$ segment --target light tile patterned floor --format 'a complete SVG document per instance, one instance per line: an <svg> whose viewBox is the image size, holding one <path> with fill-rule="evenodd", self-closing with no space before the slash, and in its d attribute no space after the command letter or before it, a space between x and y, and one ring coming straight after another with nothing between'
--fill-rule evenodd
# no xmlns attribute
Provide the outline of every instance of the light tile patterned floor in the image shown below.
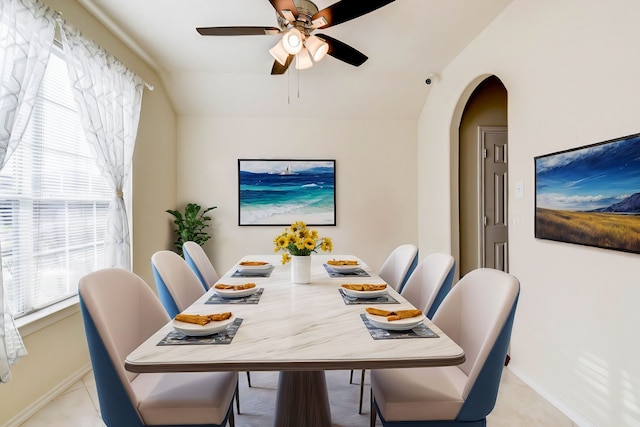
<svg viewBox="0 0 640 427"><path fill-rule="evenodd" d="M503 375L497 405L486 423L491 427L576 427L573 423L557 409L521 381L506 368ZM88 373L85 377L19 427L103 427L99 412L99 408L95 383L92 373ZM252 389L247 389L246 376L240 375L240 394L243 414L236 417L236 427L260 426L269 421L269 415L273 409L263 402L272 402L278 378L275 373L253 372L252 377ZM369 423L368 387L365 388L365 402L362 415L357 414L358 385L349 384L349 371L333 371L326 374L331 396L338 396L339 403L331 401L333 421L341 427L354 426L368 427ZM368 376L365 384L368 386Z"/></svg>

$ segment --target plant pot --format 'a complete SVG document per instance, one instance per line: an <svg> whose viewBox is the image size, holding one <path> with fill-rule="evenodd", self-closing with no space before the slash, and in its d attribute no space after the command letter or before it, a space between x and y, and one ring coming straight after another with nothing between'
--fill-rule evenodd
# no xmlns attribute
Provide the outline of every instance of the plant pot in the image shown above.
<svg viewBox="0 0 640 427"><path fill-rule="evenodd" d="M307 284L311 282L311 256L291 256L291 282L295 284Z"/></svg>

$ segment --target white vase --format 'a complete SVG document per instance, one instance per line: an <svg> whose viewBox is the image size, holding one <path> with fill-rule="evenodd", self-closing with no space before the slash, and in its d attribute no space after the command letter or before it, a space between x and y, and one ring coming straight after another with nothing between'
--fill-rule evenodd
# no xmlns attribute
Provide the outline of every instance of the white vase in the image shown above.
<svg viewBox="0 0 640 427"><path fill-rule="evenodd" d="M291 256L291 282L295 284L307 284L311 282L311 256Z"/></svg>

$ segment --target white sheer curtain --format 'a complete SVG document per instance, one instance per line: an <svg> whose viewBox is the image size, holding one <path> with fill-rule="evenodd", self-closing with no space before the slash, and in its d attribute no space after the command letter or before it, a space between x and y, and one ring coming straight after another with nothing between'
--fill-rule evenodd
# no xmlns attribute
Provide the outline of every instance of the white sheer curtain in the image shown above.
<svg viewBox="0 0 640 427"><path fill-rule="evenodd" d="M56 13L38 0L1 0L0 8L0 169L4 166L22 138L33 109L35 99L42 80L53 42ZM10 366L14 364L27 353L12 316L8 309L8 304L4 299L4 285L0 273L0 383L7 383L11 377Z"/></svg>
<svg viewBox="0 0 640 427"><path fill-rule="evenodd" d="M62 24L62 40L74 96L78 104L80 116L87 140L96 154L98 166L114 190L114 199L110 202L109 215L105 239L105 267L117 267L131 270L130 244L130 235L123 193L124 184L128 181L139 120L144 81L115 58L67 24Z"/></svg>

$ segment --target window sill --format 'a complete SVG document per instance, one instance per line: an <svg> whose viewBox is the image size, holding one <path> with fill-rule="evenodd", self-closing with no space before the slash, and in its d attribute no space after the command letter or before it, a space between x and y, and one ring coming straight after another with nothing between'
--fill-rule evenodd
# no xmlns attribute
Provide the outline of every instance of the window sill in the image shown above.
<svg viewBox="0 0 640 427"><path fill-rule="evenodd" d="M29 335L47 327L55 323L80 311L79 304L79 298L75 296L26 316L20 318L15 320L15 324L18 329L20 334L23 338Z"/></svg>

